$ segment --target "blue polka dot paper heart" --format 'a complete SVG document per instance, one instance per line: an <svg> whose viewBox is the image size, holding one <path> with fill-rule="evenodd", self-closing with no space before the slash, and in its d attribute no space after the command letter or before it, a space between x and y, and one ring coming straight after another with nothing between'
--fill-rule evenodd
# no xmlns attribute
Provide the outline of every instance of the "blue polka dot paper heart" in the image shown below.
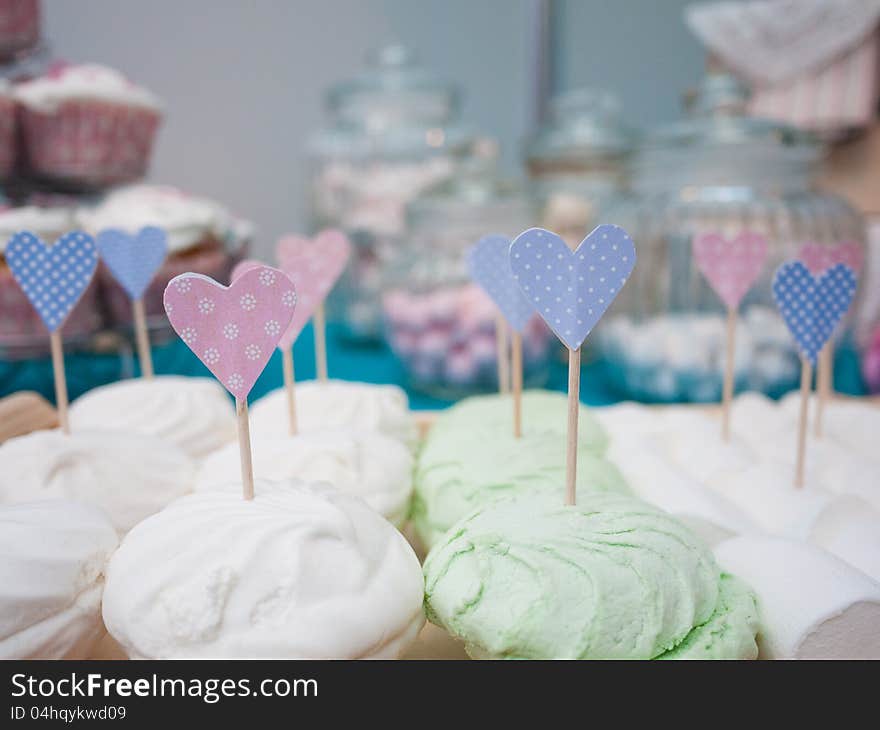
<svg viewBox="0 0 880 730"><path fill-rule="evenodd" d="M135 236L119 229L107 229L100 232L96 240L100 256L114 277L134 301L141 298L166 258L167 252L167 236L164 230L157 227L150 226L140 229Z"/></svg>
<svg viewBox="0 0 880 730"><path fill-rule="evenodd" d="M78 231L66 233L49 247L34 234L28 231L22 231L15 234L8 243L4 255L13 275L50 332L54 332L60 328L89 285L99 260L94 240L88 234Z"/></svg>
<svg viewBox="0 0 880 730"><path fill-rule="evenodd" d="M802 355L815 365L818 353L830 338L834 329L849 308L855 294L857 277L853 269L844 264L837 264L818 276L812 275L806 265L797 260L784 262L775 272L772 289L775 301Z"/></svg>
<svg viewBox="0 0 880 730"><path fill-rule="evenodd" d="M599 226L586 237L573 252L558 235L538 227L525 231L516 238L510 247L510 264L519 286L541 316L563 343L572 350L578 349L623 287L636 262L635 248L628 234L620 227L608 224Z"/></svg>
<svg viewBox="0 0 880 730"><path fill-rule="evenodd" d="M500 235L489 235L479 240L467 253L467 263L472 278L486 293L496 305L510 326L517 332L522 332L535 312L535 308L522 292L513 274L510 263L510 239Z"/></svg>

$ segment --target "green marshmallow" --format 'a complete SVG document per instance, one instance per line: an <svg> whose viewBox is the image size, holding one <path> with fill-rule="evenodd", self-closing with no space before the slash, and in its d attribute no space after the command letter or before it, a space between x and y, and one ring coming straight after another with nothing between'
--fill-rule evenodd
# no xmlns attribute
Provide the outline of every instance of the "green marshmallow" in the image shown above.
<svg viewBox="0 0 880 730"><path fill-rule="evenodd" d="M417 536L428 549L459 519L475 508L500 497L524 493L546 494L561 503L564 495L566 448L565 439L558 434L535 432L528 433L517 439L507 432L499 432L491 436L454 439L429 436L418 459L414 481L415 490L411 515ZM580 496L595 492L629 493L629 489L616 466L596 454L589 445L580 444L578 452L577 489Z"/></svg>
<svg viewBox="0 0 880 730"><path fill-rule="evenodd" d="M682 642L671 650L658 657L663 660L672 659L708 660L713 659L756 659L758 655L756 637L759 627L759 617L756 596L742 581L728 574L722 574L720 578L719 600L715 611L707 622L694 628Z"/></svg>
<svg viewBox="0 0 880 730"><path fill-rule="evenodd" d="M455 442L512 433L513 423L513 400L511 394L494 394L466 398L443 412L432 426L429 439L443 440L450 439ZM527 390L522 393L522 428L524 436L551 434L564 437L567 430L567 396L560 392L541 390ZM604 453L608 440L604 430L588 408L581 404L579 414L578 441L581 446L599 454Z"/></svg>
<svg viewBox="0 0 880 730"><path fill-rule="evenodd" d="M449 530L431 551L424 566L426 588L425 607L429 620L462 639L473 657L538 659L561 658L651 659L662 655L669 658L678 646L680 655L734 655L749 633L754 644L754 598L736 582L723 582L711 552L675 518L641 501L617 494L581 494L577 506L562 506L560 485L554 494L524 494L478 506Z"/></svg>

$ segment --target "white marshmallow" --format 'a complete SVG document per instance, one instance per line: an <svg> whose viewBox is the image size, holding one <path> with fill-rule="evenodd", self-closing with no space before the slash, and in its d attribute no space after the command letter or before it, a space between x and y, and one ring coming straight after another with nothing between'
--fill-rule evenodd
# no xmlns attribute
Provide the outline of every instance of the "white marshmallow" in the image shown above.
<svg viewBox="0 0 880 730"><path fill-rule="evenodd" d="M715 546L716 558L723 569L735 575L751 586L758 596L761 628L758 638L760 657L768 659L805 658L844 659L880 658L880 584L863 573L818 547L806 543L771 537L739 536Z"/></svg>

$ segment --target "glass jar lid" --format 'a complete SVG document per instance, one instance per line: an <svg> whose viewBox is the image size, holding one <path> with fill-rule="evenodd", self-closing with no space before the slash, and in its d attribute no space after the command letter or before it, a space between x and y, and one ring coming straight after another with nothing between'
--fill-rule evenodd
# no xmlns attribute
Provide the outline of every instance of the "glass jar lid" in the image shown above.
<svg viewBox="0 0 880 730"><path fill-rule="evenodd" d="M811 135L776 121L747 116L748 88L736 77L726 74L709 74L685 104L689 116L684 120L660 128L646 137L637 156L635 183L637 190L689 186L719 186L786 190L806 188L821 151L819 144Z"/></svg>
<svg viewBox="0 0 880 730"><path fill-rule="evenodd" d="M368 53L366 69L352 79L338 84L330 89L326 99L328 108L333 116L341 122L364 128L373 133L401 125L442 125L457 112L458 94L455 88L441 81L423 68L410 50L400 45L389 45Z"/></svg>
<svg viewBox="0 0 880 730"><path fill-rule="evenodd" d="M636 135L625 123L621 114L618 99L609 93L601 90L583 88L566 92L553 98L550 103L548 120L527 143L526 156L530 163L561 161L590 161L612 157L622 157L628 154L634 146Z"/></svg>

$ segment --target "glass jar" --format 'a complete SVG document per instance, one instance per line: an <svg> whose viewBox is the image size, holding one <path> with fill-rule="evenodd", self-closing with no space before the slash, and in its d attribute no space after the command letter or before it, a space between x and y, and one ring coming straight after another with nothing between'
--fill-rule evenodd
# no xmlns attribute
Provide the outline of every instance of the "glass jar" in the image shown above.
<svg viewBox="0 0 880 730"><path fill-rule="evenodd" d="M650 401L717 401L721 395L725 334L724 307L696 267L691 254L694 235L714 231L730 238L749 230L766 236L770 255L760 277L742 301L736 335L735 381L738 389L755 389L775 397L798 385L800 366L795 344L774 304L771 289L772 275L782 261L798 257L805 243L828 245L852 241L864 252L864 229L861 217L840 199L817 191L810 182L821 151L814 139L778 123L745 116L748 91L731 75L709 75L692 101L689 118L651 134L635 159L632 192L607 208L602 219L625 226L636 242L639 260L632 277L597 330L597 340L611 381L624 396ZM848 321L837 329L836 387L856 393L862 388L852 344L860 335L852 325L856 318L851 310Z"/></svg>
<svg viewBox="0 0 880 730"><path fill-rule="evenodd" d="M415 62L411 53L401 46L387 46L369 56L367 69L355 78L330 89L325 100L330 123L311 142L310 220L313 231L332 226L346 231L354 244L352 261L330 300L330 316L344 324L344 332L353 339L370 341L381 338L381 308L379 300L384 274L405 232L405 206L425 190L451 177L453 170L450 154L464 143L465 135L456 125L459 98L456 89L435 79Z"/></svg>
<svg viewBox="0 0 880 730"><path fill-rule="evenodd" d="M466 251L485 235L493 233L513 237L531 226L536 212L531 199L517 186L496 178L497 144L484 139L476 143L471 154L460 161L458 175L407 206L408 229L407 244L390 274L383 299L387 338L392 349L405 368L411 387L442 399L498 389L496 326L497 309L485 293L470 280L465 260ZM537 387L546 381L551 334L536 316L523 333L524 382Z"/></svg>
<svg viewBox="0 0 880 730"><path fill-rule="evenodd" d="M624 124L617 99L607 92L590 89L579 89L556 96L550 103L548 120L526 145L526 161L534 197L539 201L542 225L560 235L573 248L598 224L597 211L604 208L609 199L619 194L624 184L626 172L626 162L634 147L635 134Z"/></svg>

